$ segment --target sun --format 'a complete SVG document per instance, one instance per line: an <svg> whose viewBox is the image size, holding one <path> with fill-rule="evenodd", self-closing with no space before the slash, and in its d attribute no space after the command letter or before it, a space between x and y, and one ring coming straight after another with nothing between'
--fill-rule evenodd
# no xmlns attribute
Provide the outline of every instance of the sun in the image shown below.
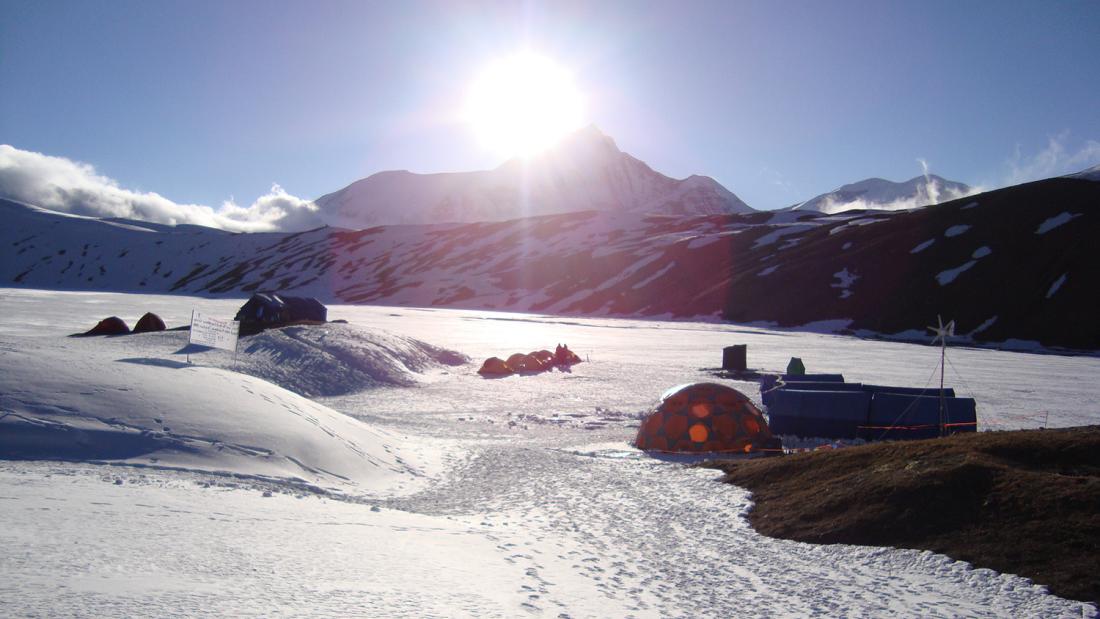
<svg viewBox="0 0 1100 619"><path fill-rule="evenodd" d="M464 119L471 127L482 145L503 157L531 156L551 146L568 133L584 125L584 100L569 71L547 58L533 53L525 52L498 60L487 67L471 84L464 110Z"/></svg>

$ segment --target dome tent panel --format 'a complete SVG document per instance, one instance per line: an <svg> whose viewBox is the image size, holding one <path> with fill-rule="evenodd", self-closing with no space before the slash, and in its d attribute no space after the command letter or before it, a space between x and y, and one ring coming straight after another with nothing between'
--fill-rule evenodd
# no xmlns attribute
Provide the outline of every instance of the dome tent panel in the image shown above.
<svg viewBox="0 0 1100 619"><path fill-rule="evenodd" d="M686 416L681 414L671 414L667 412L663 414L664 418L664 435L671 439L679 439L687 431L688 425L688 421Z"/></svg>

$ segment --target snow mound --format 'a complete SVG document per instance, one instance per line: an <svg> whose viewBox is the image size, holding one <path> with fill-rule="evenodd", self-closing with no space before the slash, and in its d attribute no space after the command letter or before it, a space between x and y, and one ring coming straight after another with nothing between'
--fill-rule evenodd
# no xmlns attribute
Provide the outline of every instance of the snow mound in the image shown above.
<svg viewBox="0 0 1100 619"><path fill-rule="evenodd" d="M179 355L170 354L180 346L163 336L187 337L183 332L104 338L0 338L0 458L91 461L198 471L296 484L346 493L390 494L410 492L422 482L426 472L401 449L398 438L261 379L217 367L189 364Z"/></svg>
<svg viewBox="0 0 1100 619"><path fill-rule="evenodd" d="M431 369L468 363L470 358L457 352L440 348L419 340L378 330L365 330L342 324L329 323L324 325L300 326L269 330L240 341L236 370L272 382L286 389L308 397L343 395L379 386L412 386L417 382L416 375Z"/></svg>

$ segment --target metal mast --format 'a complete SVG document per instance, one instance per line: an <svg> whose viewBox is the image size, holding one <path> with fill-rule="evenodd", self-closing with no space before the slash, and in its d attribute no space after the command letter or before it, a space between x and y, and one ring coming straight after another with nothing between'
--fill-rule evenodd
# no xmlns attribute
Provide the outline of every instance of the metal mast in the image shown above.
<svg viewBox="0 0 1100 619"><path fill-rule="evenodd" d="M939 405L939 428L941 437L947 434L946 428L947 420L944 390L944 379L946 352L946 344L947 338L954 336L955 323L954 319L945 325L942 321L942 317L937 314L937 327L927 327L927 329L934 332L933 345L938 339L941 346Z"/></svg>

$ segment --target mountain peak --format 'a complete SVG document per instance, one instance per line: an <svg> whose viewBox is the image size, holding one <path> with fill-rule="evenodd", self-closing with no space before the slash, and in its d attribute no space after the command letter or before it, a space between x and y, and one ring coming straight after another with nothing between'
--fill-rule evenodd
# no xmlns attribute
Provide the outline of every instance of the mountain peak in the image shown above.
<svg viewBox="0 0 1100 619"><path fill-rule="evenodd" d="M830 192L819 195L805 202L792 206L791 210L833 213L848 210L897 210L914 208L931 205L969 195L975 191L971 187L963 183L948 180L933 174L916 176L904 182L895 182L875 177L844 185Z"/></svg>
<svg viewBox="0 0 1100 619"><path fill-rule="evenodd" d="M693 176L681 181L656 172L643 162L619 150L614 140L592 123L569 134L550 149L528 158L514 158L490 171L424 175L376 174L316 200L324 222L335 227L358 228L387 224L496 221L529 216L588 210L611 212L651 213L685 216L752 212L751 208L709 176Z"/></svg>
<svg viewBox="0 0 1100 619"><path fill-rule="evenodd" d="M619 150L617 145L613 138L601 131L598 126L593 123L581 128L566 136L564 141L568 140L579 141L592 141L608 145L616 150Z"/></svg>
<svg viewBox="0 0 1100 619"><path fill-rule="evenodd" d="M595 154L610 156L622 154L613 138L605 134L593 123L566 135L556 144L542 153L536 155L531 159L537 159L547 155L553 156L561 154L574 156L589 157Z"/></svg>

